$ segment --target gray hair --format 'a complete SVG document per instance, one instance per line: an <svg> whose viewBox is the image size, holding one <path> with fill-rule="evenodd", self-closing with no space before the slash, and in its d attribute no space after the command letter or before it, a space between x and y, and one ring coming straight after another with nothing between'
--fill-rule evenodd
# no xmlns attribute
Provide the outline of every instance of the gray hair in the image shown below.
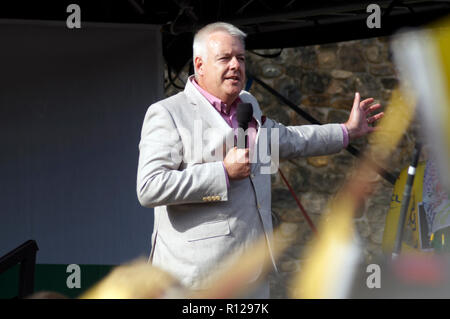
<svg viewBox="0 0 450 319"><path fill-rule="evenodd" d="M207 54L206 45L208 36L213 33L218 31L222 31L227 33L232 36L239 38L245 48L245 40L246 34L238 28L231 24L223 22L215 22L217 23L212 23L205 26L196 33L194 37L193 44L193 60L195 73L197 76L197 72L195 68L195 58L200 56L203 60L207 60Z"/></svg>

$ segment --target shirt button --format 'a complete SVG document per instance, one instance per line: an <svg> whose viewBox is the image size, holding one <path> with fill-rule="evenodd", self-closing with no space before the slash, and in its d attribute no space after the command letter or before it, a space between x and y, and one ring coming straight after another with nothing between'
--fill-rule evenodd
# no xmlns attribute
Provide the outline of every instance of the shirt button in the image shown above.
<svg viewBox="0 0 450 319"><path fill-rule="evenodd" d="M250 175L252 179L256 176L253 174Z"/></svg>

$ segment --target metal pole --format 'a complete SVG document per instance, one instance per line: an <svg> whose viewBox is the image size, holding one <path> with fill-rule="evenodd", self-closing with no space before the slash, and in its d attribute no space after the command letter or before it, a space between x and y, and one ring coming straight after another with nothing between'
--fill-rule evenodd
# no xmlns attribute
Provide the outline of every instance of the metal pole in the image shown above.
<svg viewBox="0 0 450 319"><path fill-rule="evenodd" d="M409 205L411 193L414 181L416 169L420 155L421 150L422 146L419 142L416 142L415 149L413 154L413 158L408 170L408 175L403 194L401 208L399 217L399 221L397 227L397 232L395 241L394 248L392 255L392 260L398 257L401 251L401 245L403 236L404 226Z"/></svg>

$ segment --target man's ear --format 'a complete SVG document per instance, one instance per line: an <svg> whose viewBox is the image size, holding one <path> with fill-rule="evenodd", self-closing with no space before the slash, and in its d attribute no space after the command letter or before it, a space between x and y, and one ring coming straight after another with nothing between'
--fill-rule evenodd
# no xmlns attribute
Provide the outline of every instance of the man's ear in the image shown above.
<svg viewBox="0 0 450 319"><path fill-rule="evenodd" d="M197 56L198 57L195 57L194 61L195 69L199 75L203 75L203 61L201 57Z"/></svg>

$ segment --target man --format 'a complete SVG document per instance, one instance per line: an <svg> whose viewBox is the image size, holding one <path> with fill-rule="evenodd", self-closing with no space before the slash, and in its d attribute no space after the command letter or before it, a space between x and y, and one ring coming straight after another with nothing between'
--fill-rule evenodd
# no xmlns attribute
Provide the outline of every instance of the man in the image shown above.
<svg viewBox="0 0 450 319"><path fill-rule="evenodd" d="M189 78L184 91L150 106L144 120L141 139L137 181L137 192L140 203L146 207L155 207L155 222L150 260L156 265L175 275L184 284L193 289L203 289L199 282L211 271L222 267L222 259L230 253L244 253L256 239L265 235L267 242L267 253L272 254L271 179L256 151L251 154L250 150L269 149L273 154L277 150L280 158L288 158L336 153L348 144L348 140L362 136L374 130L368 125L381 117L382 113L368 118L369 113L380 108L379 104L370 106L374 99L367 99L361 102L357 93L348 122L344 124L311 125L287 127L263 116L255 98L243 89L245 81L245 58L244 33L232 25L224 23L215 23L206 26L196 34L193 44L195 75ZM253 117L249 123L249 147L245 149L234 148L228 141L233 140L237 126L236 115L237 104L242 103L252 103ZM269 285L266 279L252 297L269 298ZM224 147L226 156L211 158L211 152L220 152ZM258 279L261 269L255 269L254 279ZM221 134L205 134L213 129ZM270 140L278 134L278 140Z"/></svg>

